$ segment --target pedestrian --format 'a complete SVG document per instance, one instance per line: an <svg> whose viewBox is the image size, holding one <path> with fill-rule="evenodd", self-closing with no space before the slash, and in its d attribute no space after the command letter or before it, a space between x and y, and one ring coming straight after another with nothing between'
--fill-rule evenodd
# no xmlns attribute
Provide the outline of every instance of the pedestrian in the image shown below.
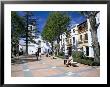
<svg viewBox="0 0 110 87"><path fill-rule="evenodd" d="M49 58L49 48L47 53L48 55Z"/></svg>
<svg viewBox="0 0 110 87"><path fill-rule="evenodd" d="M39 58L41 58L41 52L39 52Z"/></svg>
<svg viewBox="0 0 110 87"><path fill-rule="evenodd" d="M38 49L36 49L36 57L38 61L39 54Z"/></svg>
<svg viewBox="0 0 110 87"><path fill-rule="evenodd" d="M68 57L68 50L66 49L64 53L64 66L66 64Z"/></svg>
<svg viewBox="0 0 110 87"><path fill-rule="evenodd" d="M49 49L47 49L46 57L49 57Z"/></svg>

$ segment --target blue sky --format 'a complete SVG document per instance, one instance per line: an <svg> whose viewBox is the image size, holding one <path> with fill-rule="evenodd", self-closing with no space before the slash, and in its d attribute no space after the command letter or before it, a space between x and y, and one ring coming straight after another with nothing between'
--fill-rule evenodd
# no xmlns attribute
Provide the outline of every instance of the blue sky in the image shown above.
<svg viewBox="0 0 110 87"><path fill-rule="evenodd" d="M36 24L38 28L39 31L42 32L44 26L45 26L47 18L48 18L49 12L50 11L32 11L32 12L35 18L36 16L37 20L37 24ZM71 25L79 24L85 21L87 19L85 17L78 12L76 11L69 11L68 14L71 18ZM19 11L18 13L20 16L24 16L24 12L23 11Z"/></svg>

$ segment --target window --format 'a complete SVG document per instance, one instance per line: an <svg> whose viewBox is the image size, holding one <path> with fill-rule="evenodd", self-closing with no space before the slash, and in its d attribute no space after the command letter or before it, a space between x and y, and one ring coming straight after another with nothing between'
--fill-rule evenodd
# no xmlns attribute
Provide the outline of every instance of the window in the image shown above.
<svg viewBox="0 0 110 87"><path fill-rule="evenodd" d="M70 45L71 43L71 38L70 40Z"/></svg>
<svg viewBox="0 0 110 87"><path fill-rule="evenodd" d="M88 40L88 34L86 32L85 36L85 40Z"/></svg>
<svg viewBox="0 0 110 87"><path fill-rule="evenodd" d="M61 34L61 38L62 40L62 36Z"/></svg>
<svg viewBox="0 0 110 87"><path fill-rule="evenodd" d="M30 26L30 30L32 30L32 26Z"/></svg>
<svg viewBox="0 0 110 87"><path fill-rule="evenodd" d="M73 43L75 43L75 37L73 37Z"/></svg>
<svg viewBox="0 0 110 87"><path fill-rule="evenodd" d="M63 41L64 43L64 39L63 37Z"/></svg>
<svg viewBox="0 0 110 87"><path fill-rule="evenodd" d="M90 47L86 46L86 56L89 56L89 48Z"/></svg>
<svg viewBox="0 0 110 87"><path fill-rule="evenodd" d="M82 35L80 35L80 39L82 42Z"/></svg>
<svg viewBox="0 0 110 87"><path fill-rule="evenodd" d="M75 29L73 29L73 33L75 33Z"/></svg>

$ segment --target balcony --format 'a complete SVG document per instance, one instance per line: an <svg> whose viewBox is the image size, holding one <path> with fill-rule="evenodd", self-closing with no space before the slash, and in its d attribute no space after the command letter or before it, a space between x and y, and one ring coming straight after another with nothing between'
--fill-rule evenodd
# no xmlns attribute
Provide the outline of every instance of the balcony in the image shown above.
<svg viewBox="0 0 110 87"><path fill-rule="evenodd" d="M82 44L83 42L82 41L78 41L78 44Z"/></svg>
<svg viewBox="0 0 110 87"><path fill-rule="evenodd" d="M88 40L84 40L84 43L88 43Z"/></svg>

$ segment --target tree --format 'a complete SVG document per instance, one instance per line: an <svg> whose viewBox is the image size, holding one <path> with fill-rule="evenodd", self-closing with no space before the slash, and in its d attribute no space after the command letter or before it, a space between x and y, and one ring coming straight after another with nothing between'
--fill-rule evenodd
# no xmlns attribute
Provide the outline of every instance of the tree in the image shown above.
<svg viewBox="0 0 110 87"><path fill-rule="evenodd" d="M17 52L14 54L18 53L19 49L18 50L19 39L22 35L24 31L24 27L23 18L18 15L16 11L12 11L11 14L11 50L13 55L14 51ZM15 54L15 56L16 56L16 55Z"/></svg>
<svg viewBox="0 0 110 87"><path fill-rule="evenodd" d="M26 45L26 55L28 55L28 44L31 43L36 43L34 39L36 36L35 37L36 34L35 33L37 32L37 27L33 29L33 28L31 27L36 26L36 19L32 17L34 17L34 16L32 12L28 11L24 12L25 14L24 18L25 26L25 33L23 37L27 38L25 39ZM34 34L32 34L33 32ZM30 26L29 27L29 25L30 25ZM34 26L31 26L32 25Z"/></svg>
<svg viewBox="0 0 110 87"><path fill-rule="evenodd" d="M81 12L84 16L88 18L90 23L91 29L90 28L92 39L92 45L94 52L94 60L95 62L100 63L100 46L98 41L97 32L98 27L100 24L101 23L97 24L96 21L96 14L100 11L84 11L82 12Z"/></svg>
<svg viewBox="0 0 110 87"><path fill-rule="evenodd" d="M51 43L52 45L52 51L53 49L53 41L57 40L58 45L60 41L60 37L59 37L62 33L66 31L70 23L70 18L66 13L62 12L51 12L47 20L46 24L42 33L42 35L43 39Z"/></svg>

